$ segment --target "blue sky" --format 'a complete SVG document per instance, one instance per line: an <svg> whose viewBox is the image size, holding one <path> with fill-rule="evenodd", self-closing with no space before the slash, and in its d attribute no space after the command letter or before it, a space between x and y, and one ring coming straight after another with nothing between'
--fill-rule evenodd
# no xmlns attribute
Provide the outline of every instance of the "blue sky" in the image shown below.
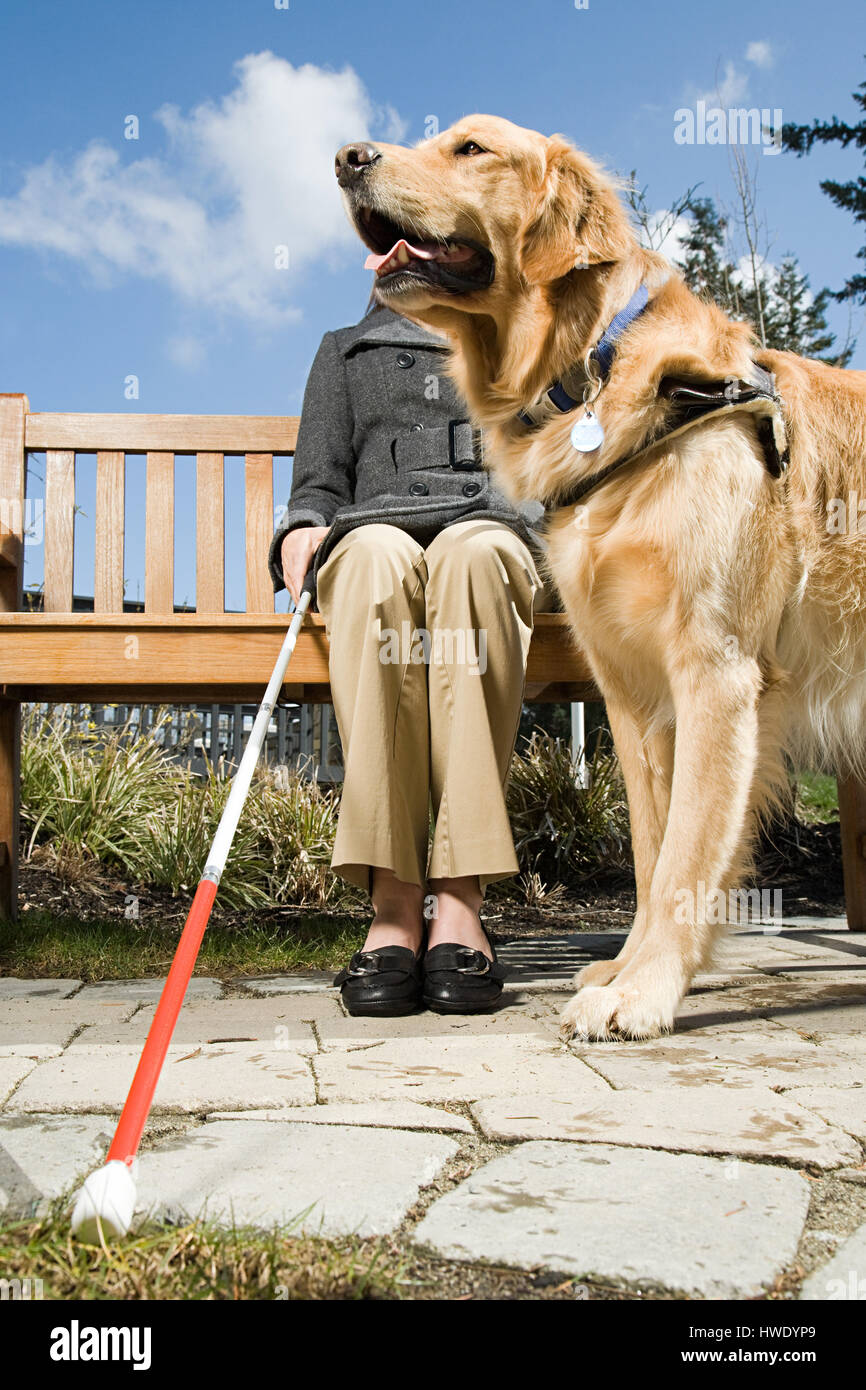
<svg viewBox="0 0 866 1390"><path fill-rule="evenodd" d="M617 172L637 170L653 207L664 207L690 184L725 204L732 196L727 148L676 144L674 112L721 87L725 105L781 108L786 120L855 112L850 93L862 79L866 32L862 0L766 0L762 6L732 0L721 8L684 1L593 0L579 11L572 0L439 0L433 5L317 0L211 0L207 3L4 0L0 28L4 78L0 94L0 390L25 390L38 410L263 413L298 413L307 369L323 332L359 318L370 286L362 249L344 223L330 165L336 145L360 135L416 141L433 116L443 128L465 112L489 111L547 132L561 131ZM853 178L860 170L857 152L826 148L805 159L755 156L771 261L793 250L816 288L840 285L854 268L858 237L853 221L819 192L821 177ZM88 466L80 468L83 518L75 588L90 592ZM176 598L193 599L189 524L178 527ZM143 550L131 523L126 564L129 595L141 590ZM243 606L242 555L235 544L228 567L227 602ZM128 468L130 522L141 512L141 467ZM178 464L179 508L191 505L191 471ZM28 583L40 579L40 550L28 546ZM848 313L834 309L832 326L844 337ZM288 247L288 269L275 267L274 247ZM138 377L138 399L125 397L127 377ZM138 119L138 139L124 139L130 115ZM280 495L288 491L287 467L276 478ZM866 366L866 331L854 364Z"/></svg>

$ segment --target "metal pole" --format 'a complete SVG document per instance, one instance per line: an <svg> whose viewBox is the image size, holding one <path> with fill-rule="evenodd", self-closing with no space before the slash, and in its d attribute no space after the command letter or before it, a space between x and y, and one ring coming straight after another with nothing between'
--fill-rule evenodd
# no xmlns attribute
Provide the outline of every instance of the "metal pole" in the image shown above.
<svg viewBox="0 0 866 1390"><path fill-rule="evenodd" d="M588 775L585 752L586 735L585 730L585 705L581 702L572 702L571 707L571 730L572 760L574 765L576 785L585 789L588 785Z"/></svg>

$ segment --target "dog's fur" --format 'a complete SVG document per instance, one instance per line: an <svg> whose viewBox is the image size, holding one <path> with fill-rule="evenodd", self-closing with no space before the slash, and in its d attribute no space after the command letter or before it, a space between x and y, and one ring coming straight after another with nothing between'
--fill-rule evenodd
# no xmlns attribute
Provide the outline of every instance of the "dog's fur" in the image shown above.
<svg viewBox="0 0 866 1390"><path fill-rule="evenodd" d="M665 374L712 380L746 377L753 359L776 374L792 452L789 473L779 481L768 473L752 417L740 412L708 419L625 468L575 508L557 510L549 525L547 562L605 701L626 782L632 828L639 909L620 957L584 969L563 1015L564 1036L646 1038L668 1029L695 972L707 964L720 929L698 911L682 913L682 889L699 898L735 886L747 867L756 821L784 793L784 752L862 774L866 749L866 534L853 517L842 535L827 530L830 500L866 497L866 375L755 347L750 329L692 294L662 257L639 246L610 178L561 137L546 138L496 118L477 115L413 149L376 145L379 156L345 192L349 209L365 240L364 209L373 207L416 237L465 240L490 252L495 270L490 286L454 293L409 273L386 278L378 288L382 301L453 340L453 378L488 436L488 455L500 485L515 499L542 498L636 449L664 423L666 406L656 391ZM642 281L650 288L650 307L623 335L609 380L595 406L606 436L597 454L580 456L569 443L575 415L563 415L530 434L515 415L584 356Z"/></svg>

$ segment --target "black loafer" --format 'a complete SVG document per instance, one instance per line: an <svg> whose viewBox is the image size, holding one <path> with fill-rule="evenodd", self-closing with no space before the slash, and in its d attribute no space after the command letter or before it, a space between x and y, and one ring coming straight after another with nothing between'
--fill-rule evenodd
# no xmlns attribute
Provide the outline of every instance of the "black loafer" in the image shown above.
<svg viewBox="0 0 866 1390"><path fill-rule="evenodd" d="M485 1011L495 1007L500 1001L506 969L496 961L496 953L485 931L493 956L492 960L480 951L457 944L445 943L428 950L424 963L423 1002L434 1012L468 1014Z"/></svg>
<svg viewBox="0 0 866 1390"><path fill-rule="evenodd" d="M341 997L351 1016L399 1016L413 1013L421 1007L423 983L423 952L419 957L410 949L394 945L355 953L350 962L335 978L334 984L341 987Z"/></svg>

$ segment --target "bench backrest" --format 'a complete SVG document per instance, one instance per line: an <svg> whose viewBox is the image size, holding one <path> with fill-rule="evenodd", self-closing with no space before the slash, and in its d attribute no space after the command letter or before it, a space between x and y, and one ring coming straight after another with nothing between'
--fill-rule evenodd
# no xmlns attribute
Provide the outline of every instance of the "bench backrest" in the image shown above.
<svg viewBox="0 0 866 1390"><path fill-rule="evenodd" d="M196 611L203 614L224 613L225 497L224 463L227 456L242 456L245 461L244 518L247 614L273 613L275 596L267 565L268 548L274 530L273 457L293 455L299 422L296 417L28 413L24 397L5 397L7 405L23 401L19 450L7 430L0 497L19 499L5 507L6 532L21 531L26 453L45 451L44 576L44 612L71 613L73 602L75 467L77 454L96 454L94 612L110 614L124 611L124 498L126 461L146 470L144 609L150 615L174 611L174 550L175 456L195 455L196 489ZM7 426L16 413L7 409Z"/></svg>
<svg viewBox="0 0 866 1390"><path fill-rule="evenodd" d="M299 422L295 417L163 416L140 414L31 414L25 395L0 395L0 616L0 693L22 699L189 701L256 698L266 682L284 632L286 614L275 614L275 596L266 560L274 529L273 458L293 455ZM527 700L597 699L586 663L574 649L562 614L538 614L527 667ZM175 460L178 455L196 457L196 611L174 611ZM44 612L24 611L22 588L26 455L45 453ZM73 612L76 455L96 455L94 613ZM145 469L145 612L124 611L124 496L127 459ZM225 616L225 459L244 458L245 611ZM328 651L322 618L313 614L303 629L292 663L292 699L329 699ZM136 630L133 661L124 646L129 629Z"/></svg>

